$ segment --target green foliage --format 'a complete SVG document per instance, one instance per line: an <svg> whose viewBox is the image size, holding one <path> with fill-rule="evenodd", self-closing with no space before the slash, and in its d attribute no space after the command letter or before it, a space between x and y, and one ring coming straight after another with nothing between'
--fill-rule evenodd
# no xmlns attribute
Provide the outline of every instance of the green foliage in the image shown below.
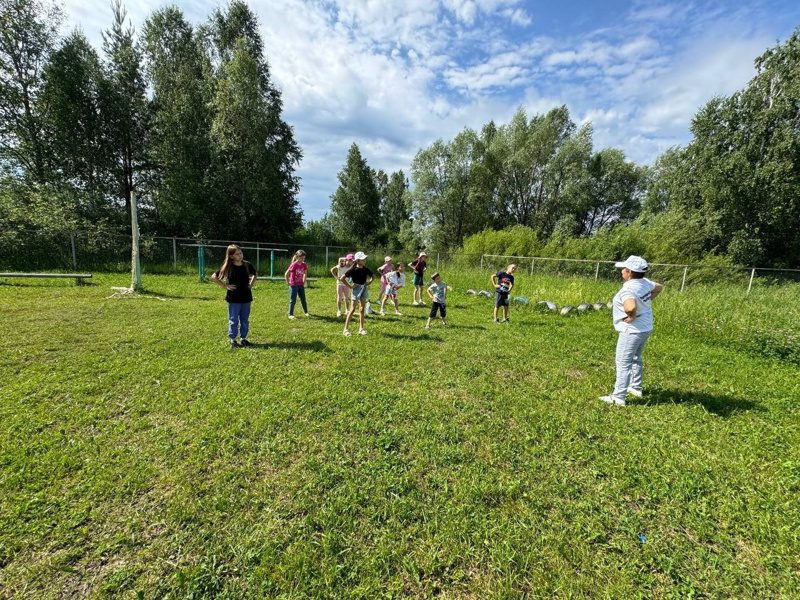
<svg viewBox="0 0 800 600"><path fill-rule="evenodd" d="M345 164L337 176L339 184L331 199L331 218L335 224L335 229L338 239L356 241L360 243L368 243L374 240L376 234L380 229L381 218L380 207L380 196L374 174L363 157L355 141L350 147Z"/></svg>

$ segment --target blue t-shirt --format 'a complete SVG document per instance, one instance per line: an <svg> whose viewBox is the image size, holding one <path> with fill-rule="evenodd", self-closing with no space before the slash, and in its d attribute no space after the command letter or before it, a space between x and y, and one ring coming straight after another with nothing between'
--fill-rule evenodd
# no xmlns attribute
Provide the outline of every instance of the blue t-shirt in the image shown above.
<svg viewBox="0 0 800 600"><path fill-rule="evenodd" d="M430 285L428 289L434 296L434 301L442 305L446 304L446 283L442 281L438 284L434 283Z"/></svg>
<svg viewBox="0 0 800 600"><path fill-rule="evenodd" d="M503 271L499 271L495 275L497 282L500 287L496 289L497 292L504 293L508 293L511 287L514 283L514 276Z"/></svg>

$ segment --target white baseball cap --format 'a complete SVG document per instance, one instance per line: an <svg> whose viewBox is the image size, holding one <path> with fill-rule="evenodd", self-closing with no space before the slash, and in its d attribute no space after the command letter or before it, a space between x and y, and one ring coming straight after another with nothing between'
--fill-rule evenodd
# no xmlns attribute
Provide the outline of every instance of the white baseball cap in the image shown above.
<svg viewBox="0 0 800 600"><path fill-rule="evenodd" d="M364 253L360 251L356 253L354 259L357 260L363 260L367 259L367 255Z"/></svg>
<svg viewBox="0 0 800 600"><path fill-rule="evenodd" d="M385 256L385 262L391 262L392 259L391 256Z"/></svg>
<svg viewBox="0 0 800 600"><path fill-rule="evenodd" d="M615 268L626 268L633 272L642 273L646 272L648 269L648 264L646 260L639 256L631 255L623 262L615 262Z"/></svg>

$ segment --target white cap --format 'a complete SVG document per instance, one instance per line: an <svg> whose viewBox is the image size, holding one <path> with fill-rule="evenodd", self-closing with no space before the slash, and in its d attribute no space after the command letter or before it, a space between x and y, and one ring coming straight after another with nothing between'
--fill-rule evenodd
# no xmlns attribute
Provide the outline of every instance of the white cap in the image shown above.
<svg viewBox="0 0 800 600"><path fill-rule="evenodd" d="M360 251L356 253L354 259L357 260L363 260L367 259L367 255L364 253Z"/></svg>
<svg viewBox="0 0 800 600"><path fill-rule="evenodd" d="M619 262L615 263L615 267L620 268L626 268L633 272L642 273L646 272L648 269L648 264L646 260L639 256L631 255L623 262Z"/></svg>
<svg viewBox="0 0 800 600"><path fill-rule="evenodd" d="M391 262L392 258L390 256L386 256L384 260L386 261L384 262Z"/></svg>

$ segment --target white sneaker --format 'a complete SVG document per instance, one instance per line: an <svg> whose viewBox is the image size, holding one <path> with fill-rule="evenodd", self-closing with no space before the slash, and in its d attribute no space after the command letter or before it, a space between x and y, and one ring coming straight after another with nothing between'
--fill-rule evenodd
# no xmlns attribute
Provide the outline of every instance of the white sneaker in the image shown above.
<svg viewBox="0 0 800 600"><path fill-rule="evenodd" d="M337 317L341 317L342 316L342 312L339 310L337 310Z"/></svg>
<svg viewBox="0 0 800 600"><path fill-rule="evenodd" d="M360 329L358 333L361 335L367 335L367 330L363 329Z"/></svg>
<svg viewBox="0 0 800 600"><path fill-rule="evenodd" d="M609 404L620 406L625 406L625 400L616 400L613 396L607 395L609 396L602 396L598 399Z"/></svg>
<svg viewBox="0 0 800 600"><path fill-rule="evenodd" d="M347 337L351 336L351 332L348 330L344 330L343 335Z"/></svg>
<svg viewBox="0 0 800 600"><path fill-rule="evenodd" d="M384 315L386 314L384 310L380 310L379 314L382 316L386 316Z"/></svg>
<svg viewBox="0 0 800 600"><path fill-rule="evenodd" d="M428 325L424 326L424 329L430 329L430 327L431 326Z"/></svg>
<svg viewBox="0 0 800 600"><path fill-rule="evenodd" d="M305 314L304 312L304 316L308 318L309 316L310 318L310 314L306 312Z"/></svg>
<svg viewBox="0 0 800 600"><path fill-rule="evenodd" d="M398 316L403 316L403 313L399 311L395 311L395 314Z"/></svg>
<svg viewBox="0 0 800 600"><path fill-rule="evenodd" d="M412 306L418 306L421 304L415 301L412 304Z"/></svg>
<svg viewBox="0 0 800 600"><path fill-rule="evenodd" d="M288 315L288 319L293 320L294 320L297 318L293 315Z"/></svg>
<svg viewBox="0 0 800 600"><path fill-rule="evenodd" d="M642 390L638 390L634 388L630 387L627 390L628 393L637 398L642 398L643 394Z"/></svg>

